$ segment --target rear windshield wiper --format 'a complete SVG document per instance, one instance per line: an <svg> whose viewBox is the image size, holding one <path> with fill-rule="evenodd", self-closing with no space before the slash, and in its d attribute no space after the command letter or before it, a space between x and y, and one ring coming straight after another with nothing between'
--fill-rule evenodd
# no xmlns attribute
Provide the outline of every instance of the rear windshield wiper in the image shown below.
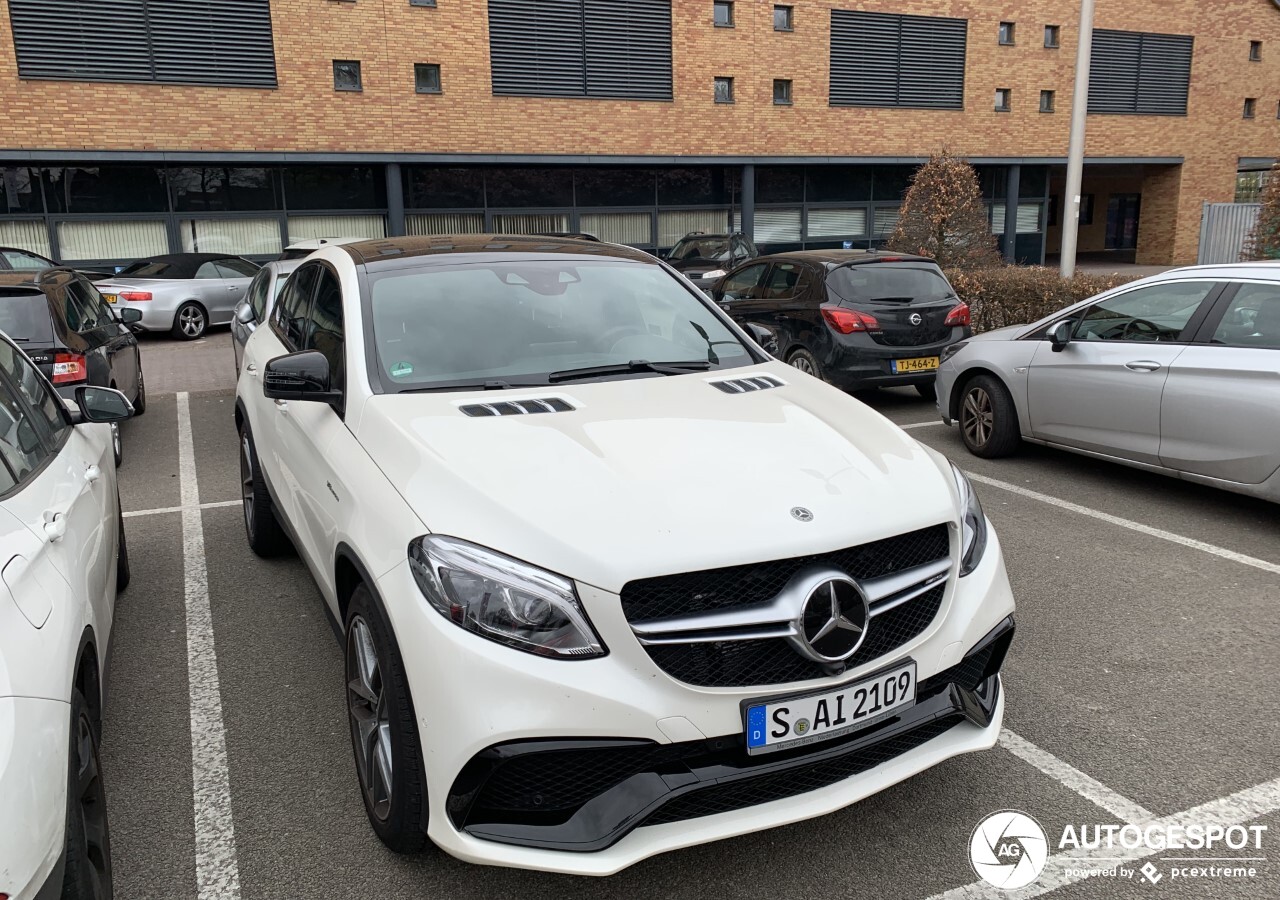
<svg viewBox="0 0 1280 900"><path fill-rule="evenodd" d="M693 371L704 371L710 368L711 364L708 360L698 360L663 362L653 362L646 360L633 360L626 363L588 367L558 371L549 375L548 382L552 383L593 377L636 372L651 372L666 375L684 374Z"/></svg>

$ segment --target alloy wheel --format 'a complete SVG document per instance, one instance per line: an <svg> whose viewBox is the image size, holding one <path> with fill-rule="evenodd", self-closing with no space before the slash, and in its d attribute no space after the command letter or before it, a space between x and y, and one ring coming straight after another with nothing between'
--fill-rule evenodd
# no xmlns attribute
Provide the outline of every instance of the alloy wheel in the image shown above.
<svg viewBox="0 0 1280 900"><path fill-rule="evenodd" d="M973 446L983 446L988 442L992 434L994 423L994 415L990 395L982 387L973 387L966 393L961 413L961 426L964 434Z"/></svg>
<svg viewBox="0 0 1280 900"><path fill-rule="evenodd" d="M812 375L816 374L813 366L807 357L799 354L790 361L791 366L804 373Z"/></svg>
<svg viewBox="0 0 1280 900"><path fill-rule="evenodd" d="M85 844L83 857L94 900L104 900L111 897L110 856L104 784L100 776L92 728L88 716L82 714L77 721L75 750L77 761L76 808L73 814L80 816Z"/></svg>
<svg viewBox="0 0 1280 900"><path fill-rule="evenodd" d="M354 616L350 624L347 651L348 705L356 750L357 766L362 787L374 816L383 822L388 818L391 809L393 765L388 705L377 651L369 625L361 616Z"/></svg>
<svg viewBox="0 0 1280 900"><path fill-rule="evenodd" d="M240 471L242 486L242 498L246 528L252 534L254 522L254 484L251 449L249 436L247 431L241 433Z"/></svg>
<svg viewBox="0 0 1280 900"><path fill-rule="evenodd" d="M179 313L179 326L181 331L189 337L198 337L204 329L204 315L199 309L193 306L188 306Z"/></svg>

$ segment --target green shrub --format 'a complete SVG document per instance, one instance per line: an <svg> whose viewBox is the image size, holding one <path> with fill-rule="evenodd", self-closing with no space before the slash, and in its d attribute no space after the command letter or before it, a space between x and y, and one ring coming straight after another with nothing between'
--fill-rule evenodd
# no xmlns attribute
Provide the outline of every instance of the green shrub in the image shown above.
<svg viewBox="0 0 1280 900"><path fill-rule="evenodd" d="M1063 280L1056 269L1040 267L1002 266L973 270L947 269L946 274L961 299L970 305L973 330L979 332L1035 321L1071 304L1132 280L1132 277L1116 275L1077 274L1069 281Z"/></svg>

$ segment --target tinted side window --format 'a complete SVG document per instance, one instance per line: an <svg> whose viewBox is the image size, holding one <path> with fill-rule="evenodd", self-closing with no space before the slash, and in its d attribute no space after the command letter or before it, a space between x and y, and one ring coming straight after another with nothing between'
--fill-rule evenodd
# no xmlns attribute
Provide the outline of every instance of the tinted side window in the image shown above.
<svg viewBox="0 0 1280 900"><path fill-rule="evenodd" d="M335 390L342 390L345 384L344 347L344 330L341 286L337 277L327 269L321 269L310 317L310 331L306 345L306 349L314 349L324 354L329 363L331 387Z"/></svg>
<svg viewBox="0 0 1280 900"><path fill-rule="evenodd" d="M0 456L7 470L8 480L18 485L39 468L50 453L47 432L42 426L41 419L33 414L22 398L22 391L12 379L0 377ZM17 355L7 343L0 342L0 367L8 371L21 372L17 365Z"/></svg>
<svg viewBox="0 0 1280 900"><path fill-rule="evenodd" d="M277 304L275 319L278 333L282 340L296 349L301 348L306 328L306 320L309 304L320 270L319 266L311 265L298 270L290 279Z"/></svg>
<svg viewBox="0 0 1280 900"><path fill-rule="evenodd" d="M266 304L267 286L269 280L268 273L264 270L256 275L248 288L246 298L254 313L254 317L257 322L262 322Z"/></svg>
<svg viewBox="0 0 1280 900"><path fill-rule="evenodd" d="M200 265L193 276L197 279L220 279L226 277L219 269L217 263L213 261L209 261Z"/></svg>
<svg viewBox="0 0 1280 900"><path fill-rule="evenodd" d="M1242 284L1230 303L1212 338L1212 343L1230 346L1280 349L1280 285Z"/></svg>
<svg viewBox="0 0 1280 900"><path fill-rule="evenodd" d="M1075 330L1075 339L1082 340L1133 341L1137 342L1176 341L1204 300L1218 285L1211 282L1173 282L1139 288L1104 300L1088 308Z"/></svg>
<svg viewBox="0 0 1280 900"><path fill-rule="evenodd" d="M72 428L61 399L36 368L23 353L14 350L8 343L0 341L0 370L31 408L38 428L57 448Z"/></svg>
<svg viewBox="0 0 1280 900"><path fill-rule="evenodd" d="M67 284L67 294L72 296L82 313L82 325L78 330L85 331L113 323L113 318L99 292L87 282L76 278Z"/></svg>
<svg viewBox="0 0 1280 900"><path fill-rule="evenodd" d="M771 299L782 299L789 298L795 295L802 273L801 267L793 263L778 263L772 269L764 296Z"/></svg>
<svg viewBox="0 0 1280 900"><path fill-rule="evenodd" d="M754 290L760 282L768 266L764 264L759 264L746 267L738 272L728 276L720 287L724 294L731 294L739 298L745 298L754 296Z"/></svg>
<svg viewBox="0 0 1280 900"><path fill-rule="evenodd" d="M242 278L254 276L260 270L258 266L246 260L235 258L225 258L217 261L216 263L221 272L221 276L225 278Z"/></svg>

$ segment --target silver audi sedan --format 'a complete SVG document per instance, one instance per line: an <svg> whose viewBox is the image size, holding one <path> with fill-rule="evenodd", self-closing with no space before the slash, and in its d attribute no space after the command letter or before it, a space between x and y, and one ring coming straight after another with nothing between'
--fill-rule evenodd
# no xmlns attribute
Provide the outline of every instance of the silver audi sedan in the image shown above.
<svg viewBox="0 0 1280 900"><path fill-rule="evenodd" d="M245 297L250 281L259 269L259 265L241 257L204 253L180 253L156 256L134 262L115 275L95 285L108 302L120 308L136 308L142 312L142 319L135 328L148 331L170 331L181 340L193 340L203 336L209 326L230 323L235 306Z"/></svg>
<svg viewBox="0 0 1280 900"><path fill-rule="evenodd" d="M266 322L276 300L291 274L303 261L303 257L269 262L262 266L251 281L246 296L235 308L231 326L232 341L236 374L238 378L246 342L260 324Z"/></svg>
<svg viewBox="0 0 1280 900"><path fill-rule="evenodd" d="M963 443L975 455L991 458L1012 454L1024 440L1280 502L1280 263L1266 262L1180 268L1118 287L1029 324L983 333L946 349L937 376L937 404L944 423L958 422Z"/></svg>

